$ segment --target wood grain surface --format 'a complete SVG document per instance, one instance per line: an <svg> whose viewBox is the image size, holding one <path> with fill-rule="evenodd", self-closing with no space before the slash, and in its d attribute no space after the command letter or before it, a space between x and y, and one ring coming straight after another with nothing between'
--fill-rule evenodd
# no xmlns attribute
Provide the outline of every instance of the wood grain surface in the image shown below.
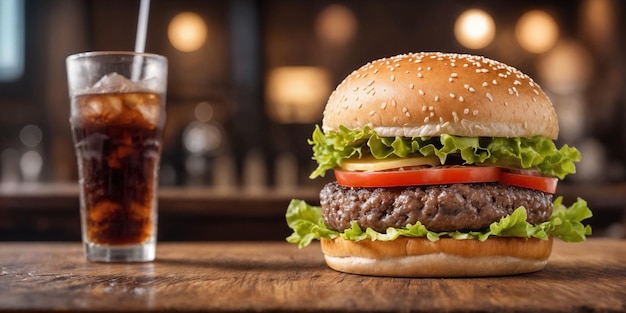
<svg viewBox="0 0 626 313"><path fill-rule="evenodd" d="M0 311L194 311L379 311L424 312L437 311L460 312L626 312L626 241L605 239L591 239L584 243L570 244L557 241L547 268L537 273L506 277L450 279L383 278L344 274L327 269L317 244L304 249L282 242L244 243L165 243L159 245L156 262L133 264L107 264L86 262L79 243L0 243Z"/></svg>

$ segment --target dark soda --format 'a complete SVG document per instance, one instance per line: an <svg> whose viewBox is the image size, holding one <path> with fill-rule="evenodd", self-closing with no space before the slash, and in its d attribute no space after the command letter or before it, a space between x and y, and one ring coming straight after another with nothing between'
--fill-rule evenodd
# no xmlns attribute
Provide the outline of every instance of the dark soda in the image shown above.
<svg viewBox="0 0 626 313"><path fill-rule="evenodd" d="M84 231L89 242L102 245L125 245L140 244L152 238L156 233L156 195L157 175L160 159L162 126L164 118L160 96L153 93L114 93L81 95L75 97L72 104L78 113L72 116L72 128L78 160L79 180L81 187L81 210L86 227Z"/></svg>

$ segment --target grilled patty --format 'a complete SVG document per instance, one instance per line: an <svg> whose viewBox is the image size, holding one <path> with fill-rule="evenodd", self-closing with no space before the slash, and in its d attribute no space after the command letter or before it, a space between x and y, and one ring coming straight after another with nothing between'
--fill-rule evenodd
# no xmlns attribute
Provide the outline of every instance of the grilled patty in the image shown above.
<svg viewBox="0 0 626 313"><path fill-rule="evenodd" d="M520 206L526 207L528 216L526 220L534 225L548 220L552 213L552 201L553 195L539 191L494 183L485 183L415 186L396 188L359 188L343 187L332 181L323 187L320 193L320 199L324 221L331 228L340 231L350 228L351 221L356 221L362 229L370 228L383 233L387 227L402 227L419 221L431 231L479 230L484 229L492 223L511 213Z"/></svg>

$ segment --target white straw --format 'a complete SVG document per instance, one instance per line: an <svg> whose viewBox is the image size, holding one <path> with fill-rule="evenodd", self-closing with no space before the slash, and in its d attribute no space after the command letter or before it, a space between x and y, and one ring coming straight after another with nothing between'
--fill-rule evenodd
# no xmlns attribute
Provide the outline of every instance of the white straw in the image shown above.
<svg viewBox="0 0 626 313"><path fill-rule="evenodd" d="M145 52L145 47L147 32L148 18L149 16L150 0L141 0L137 28L135 47L135 52L139 52L141 53Z"/></svg>
<svg viewBox="0 0 626 313"><path fill-rule="evenodd" d="M150 0L141 0L137 26L136 38L135 47L135 52L140 53L145 52L145 46L147 34L148 17L149 15ZM143 56L135 56L133 65L131 81L138 81L141 74L141 68L143 60Z"/></svg>

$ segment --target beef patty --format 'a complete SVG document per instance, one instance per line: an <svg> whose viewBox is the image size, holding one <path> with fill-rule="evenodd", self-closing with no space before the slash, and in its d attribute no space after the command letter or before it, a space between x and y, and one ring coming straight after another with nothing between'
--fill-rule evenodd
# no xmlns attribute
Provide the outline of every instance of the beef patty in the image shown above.
<svg viewBox="0 0 626 313"><path fill-rule="evenodd" d="M528 223L536 224L549 220L552 213L552 201L553 195L539 191L492 183L483 183L417 186L394 188L357 188L343 187L332 181L323 187L320 193L320 199L324 221L331 228L340 231L350 228L351 221L356 221L362 229L370 228L383 233L387 227L402 227L419 221L431 231L479 230L484 229L492 223L511 213L520 206L525 207L528 215L527 219Z"/></svg>

